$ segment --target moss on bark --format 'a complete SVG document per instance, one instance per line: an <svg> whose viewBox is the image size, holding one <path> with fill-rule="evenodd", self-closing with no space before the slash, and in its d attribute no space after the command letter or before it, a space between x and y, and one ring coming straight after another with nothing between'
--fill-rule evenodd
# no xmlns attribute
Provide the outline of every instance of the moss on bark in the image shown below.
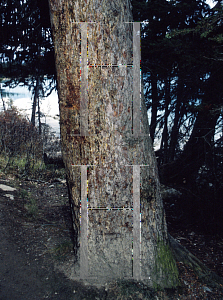
<svg viewBox="0 0 223 300"><path fill-rule="evenodd" d="M176 263L169 245L168 243L164 243L164 241L158 240L157 247L157 254L155 260L154 277L155 279L153 287L156 289L160 289L160 288L165 286L165 288L171 288L179 286L179 282L178 277L179 275ZM168 276L165 275L168 274Z"/></svg>

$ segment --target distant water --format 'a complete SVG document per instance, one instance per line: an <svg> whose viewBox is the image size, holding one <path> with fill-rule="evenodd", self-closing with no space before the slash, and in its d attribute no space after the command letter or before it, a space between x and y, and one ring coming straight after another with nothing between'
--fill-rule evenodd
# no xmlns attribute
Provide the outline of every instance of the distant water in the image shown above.
<svg viewBox="0 0 223 300"><path fill-rule="evenodd" d="M32 98L33 100L32 94L26 87L22 86L18 86L14 88L3 87L2 83L3 96L6 103L11 99L13 103L13 105L17 107L21 113L27 116L29 120L31 120L32 104ZM40 110L45 116L41 118L41 122L49 125L52 129L56 136L60 136L59 117L59 110L58 97L57 92L53 91L48 97L41 100L41 105ZM0 98L0 111L4 110L3 109L3 104ZM150 120L150 109L147 113ZM36 124L38 124L37 116L36 118ZM36 112L38 109L36 107Z"/></svg>
<svg viewBox="0 0 223 300"><path fill-rule="evenodd" d="M31 120L32 104L33 99L32 94L26 87L22 86L18 86L14 88L3 87L3 85L1 86L3 93L3 98L5 102L7 108L11 98L13 106L17 107L22 114L27 116L29 120ZM56 136L60 136L59 119L59 112L58 97L57 92L53 91L50 96L42 99L41 102L40 110L43 115L41 122L49 125L52 129ZM3 109L3 104L0 98L0 111L4 110ZM36 124L38 124L38 121L36 117ZM36 107L36 112L38 109Z"/></svg>

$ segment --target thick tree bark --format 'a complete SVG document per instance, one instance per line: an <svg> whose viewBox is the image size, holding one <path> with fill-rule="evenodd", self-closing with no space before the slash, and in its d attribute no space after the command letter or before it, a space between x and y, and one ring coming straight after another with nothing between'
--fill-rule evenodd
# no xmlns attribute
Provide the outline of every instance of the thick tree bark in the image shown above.
<svg viewBox="0 0 223 300"><path fill-rule="evenodd" d="M173 287L178 284L176 264L169 248L166 224L159 183L157 168L149 133L148 119L143 96L140 109L140 102L136 103L135 94L140 95L140 90L136 90L140 77L135 78L134 73L140 60L133 55L133 68L132 64L132 52L137 53L136 48L140 45L136 43L138 31L133 25L129 1L91 1L49 0L54 42L57 73L63 159L66 167L75 234L76 260L74 267L74 276L92 284L103 284L108 281L121 278L142 280L151 286ZM137 82L132 85L133 78Z"/></svg>

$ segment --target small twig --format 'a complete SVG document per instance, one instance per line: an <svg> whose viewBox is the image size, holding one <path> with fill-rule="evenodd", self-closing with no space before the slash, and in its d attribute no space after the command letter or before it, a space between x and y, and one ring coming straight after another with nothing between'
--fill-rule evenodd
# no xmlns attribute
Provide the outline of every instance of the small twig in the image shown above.
<svg viewBox="0 0 223 300"><path fill-rule="evenodd" d="M52 183L48 182L40 180L34 179L30 178L32 179L28 178L25 178L26 181L31 181L41 183L47 184L51 184Z"/></svg>

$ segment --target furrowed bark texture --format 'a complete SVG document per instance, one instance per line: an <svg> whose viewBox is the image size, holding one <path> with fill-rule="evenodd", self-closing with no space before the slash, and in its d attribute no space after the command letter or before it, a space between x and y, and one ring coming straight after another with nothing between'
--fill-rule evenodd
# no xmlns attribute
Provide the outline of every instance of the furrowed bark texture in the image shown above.
<svg viewBox="0 0 223 300"><path fill-rule="evenodd" d="M93 284L103 283L120 278L143 280L151 286L171 287L177 285L177 272L175 263L169 250L165 218L160 192L157 168L150 139L148 135L149 131L147 113L143 97L142 100L140 118L141 135L131 130L134 122L140 122L133 115L132 111L133 101L133 28L130 1L92 1L50 0L51 23L53 32L57 73L63 158L66 168L73 215L76 243L76 261L74 269L75 278L81 278L86 282ZM86 58L83 53L87 44L88 50L87 67L80 66ZM138 199L140 190L140 206L134 206L134 199ZM88 206L82 201L84 197L88 198ZM80 204L81 206L81 225L80 222ZM140 227L140 210L141 212L141 230ZM88 222L86 231L85 222ZM82 248L85 242L87 247ZM85 80L87 73L87 85Z"/></svg>

